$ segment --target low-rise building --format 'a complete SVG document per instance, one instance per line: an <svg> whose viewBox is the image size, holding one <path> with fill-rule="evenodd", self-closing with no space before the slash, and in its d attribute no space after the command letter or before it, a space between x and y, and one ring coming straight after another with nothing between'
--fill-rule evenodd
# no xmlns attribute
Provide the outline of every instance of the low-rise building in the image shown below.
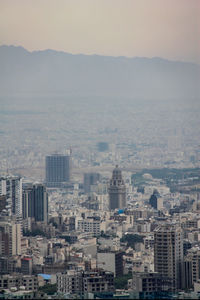
<svg viewBox="0 0 200 300"><path fill-rule="evenodd" d="M57 283L57 292L62 293L71 293L69 294L75 293L82 292L82 273L74 270L69 270L65 273L59 273L56 275Z"/></svg>
<svg viewBox="0 0 200 300"><path fill-rule="evenodd" d="M85 219L78 220L78 227L77 229L79 230L83 230L85 232L89 232L93 233L94 236L99 236L100 234L100 218L98 217L88 217Z"/></svg>
<svg viewBox="0 0 200 300"><path fill-rule="evenodd" d="M0 290L5 289L7 289L16 288L18 291L21 285L25 287L25 290L37 291L38 287L38 281L37 276L32 275L28 275L24 276L21 274L17 273L16 275L8 275L8 274L0 276Z"/></svg>
<svg viewBox="0 0 200 300"><path fill-rule="evenodd" d="M114 274L111 272L109 272L102 270L87 271L87 272L73 270L69 270L65 273L58 273L57 276L57 291L58 293L81 294L86 293L84 294L91 293L99 293L110 292L114 291Z"/></svg>
<svg viewBox="0 0 200 300"><path fill-rule="evenodd" d="M92 271L88 272L84 272L83 275L83 289L84 293L99 293L110 292L114 291L114 275L112 272L104 271L96 271L90 272Z"/></svg>
<svg viewBox="0 0 200 300"><path fill-rule="evenodd" d="M166 277L161 276L161 274L154 272L148 272L150 273L144 272L139 272L137 273L133 273L133 277L132 279L128 281L128 288L134 292L143 292L146 296L150 296L152 294L156 292L168 291L170 289L171 285L171 280Z"/></svg>

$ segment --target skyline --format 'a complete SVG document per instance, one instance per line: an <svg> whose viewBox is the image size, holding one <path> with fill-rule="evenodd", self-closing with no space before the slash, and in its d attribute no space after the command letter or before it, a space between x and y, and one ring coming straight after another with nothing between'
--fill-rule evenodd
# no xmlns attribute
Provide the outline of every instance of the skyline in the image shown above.
<svg viewBox="0 0 200 300"><path fill-rule="evenodd" d="M18 48L24 50L29 53L32 54L32 53L43 52L51 51L57 53L62 53L67 55L78 56L88 56L105 57L118 59L122 58L127 59L145 59L149 60L154 59L160 59L161 61L165 61L177 63L183 63L194 65L200 65L200 62L186 61L183 60L166 58L161 56L154 56L150 57L144 56L135 56L115 55L107 55L99 54L93 53L95 54L77 53L73 53L62 50L57 50L49 48L41 49L43 50L38 49L34 50L30 50L25 47L21 45L7 44L0 44L0 47L14 48Z"/></svg>
<svg viewBox="0 0 200 300"><path fill-rule="evenodd" d="M199 16L200 0L20 0L0 0L0 209L0 299L186 299L200 299L200 84L200 20Z"/></svg>
<svg viewBox="0 0 200 300"><path fill-rule="evenodd" d="M148 1L142 0L128 1L117 0L103 1L91 0L80 1L62 0L58 1L52 0L35 1L31 0L27 1L21 0L15 2L8 0L0 0L0 45L10 45L21 46L30 51L49 49L66 52L74 54L93 54L109 56L144 57L160 57L171 60L189 61L196 63L200 63L200 54L199 47L200 41L198 12L199 14L200 2L197 0L179 0L175 1L153 0Z"/></svg>

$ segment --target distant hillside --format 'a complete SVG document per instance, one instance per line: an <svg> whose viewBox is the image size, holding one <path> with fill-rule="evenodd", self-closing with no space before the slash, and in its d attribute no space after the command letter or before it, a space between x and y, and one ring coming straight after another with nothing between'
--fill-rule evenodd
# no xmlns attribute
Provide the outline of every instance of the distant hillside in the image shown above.
<svg viewBox="0 0 200 300"><path fill-rule="evenodd" d="M0 89L2 94L6 93L25 92L50 93L71 93L79 95L127 96L130 97L153 98L178 98L182 97L187 98L198 98L200 94L200 66L196 64L171 61L159 58L137 58L113 57L94 55L76 55L50 50L29 52L22 47L6 46L0 46Z"/></svg>

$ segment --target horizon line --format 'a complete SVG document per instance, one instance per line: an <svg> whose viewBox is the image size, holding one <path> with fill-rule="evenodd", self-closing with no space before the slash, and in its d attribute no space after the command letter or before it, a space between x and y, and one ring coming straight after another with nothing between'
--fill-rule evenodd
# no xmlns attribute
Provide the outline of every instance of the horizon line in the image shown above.
<svg viewBox="0 0 200 300"><path fill-rule="evenodd" d="M0 44L0 47L8 47L21 48L30 53L38 52L42 52L49 51L67 54L75 56L81 55L86 56L96 56L105 57L116 58L134 59L157 59L164 60L170 62L175 62L192 64L200 66L200 63L192 61L188 61L182 60L165 58L160 56L146 57L148 56L133 56L115 55L107 55L94 53L94 54L77 53L73 53L62 50L58 50L49 48L34 50L29 50L23 46L22 45L6 44Z"/></svg>

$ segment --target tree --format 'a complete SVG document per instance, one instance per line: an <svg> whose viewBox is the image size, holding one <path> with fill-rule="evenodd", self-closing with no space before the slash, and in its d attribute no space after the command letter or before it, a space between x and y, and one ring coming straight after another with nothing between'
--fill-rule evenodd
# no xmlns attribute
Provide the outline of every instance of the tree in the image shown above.
<svg viewBox="0 0 200 300"><path fill-rule="evenodd" d="M116 289L126 289L127 287L128 279L132 279L132 273L128 273L128 274L118 277L114 278L114 284Z"/></svg>
<svg viewBox="0 0 200 300"><path fill-rule="evenodd" d="M31 231L27 230L28 231L23 231L23 236L33 236L33 237L38 235L42 236L46 236L46 235L43 231L39 229L36 229Z"/></svg>
<svg viewBox="0 0 200 300"><path fill-rule="evenodd" d="M126 234L128 235L124 235L120 240L120 242L127 242L127 246L130 247L132 247L134 250L135 243L142 243L143 241L143 239L144 237L140 235L134 234Z"/></svg>
<svg viewBox="0 0 200 300"><path fill-rule="evenodd" d="M41 287L39 287L39 291L46 293L48 295L52 295L56 293L57 291L57 285L55 284L47 284Z"/></svg>

